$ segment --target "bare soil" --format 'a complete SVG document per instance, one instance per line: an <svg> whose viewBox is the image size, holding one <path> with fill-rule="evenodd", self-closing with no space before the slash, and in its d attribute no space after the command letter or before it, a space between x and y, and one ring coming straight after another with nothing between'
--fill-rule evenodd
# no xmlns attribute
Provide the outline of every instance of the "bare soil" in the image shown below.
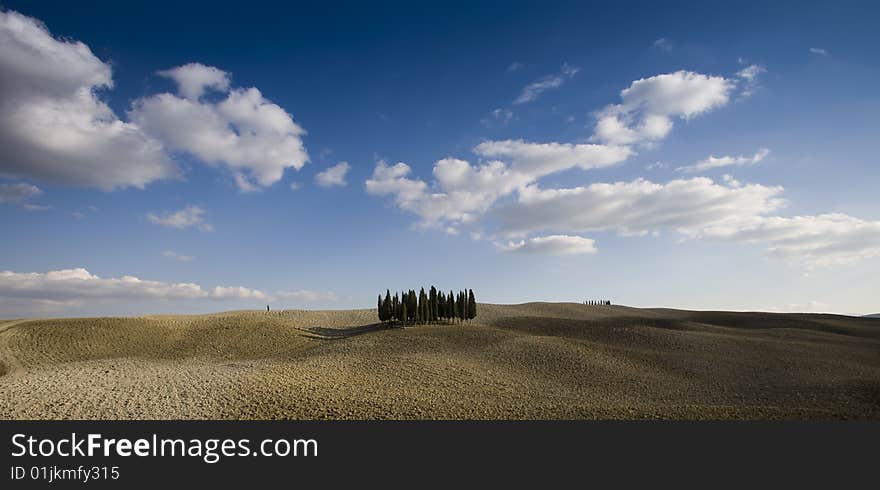
<svg viewBox="0 0 880 490"><path fill-rule="evenodd" d="M542 303L516 305L479 305L477 319L469 324L431 325L391 328L375 324L375 310L261 312L243 311L208 315L0 321L0 418L12 419L559 419L880 419L880 320L829 315L711 312Z"/></svg>

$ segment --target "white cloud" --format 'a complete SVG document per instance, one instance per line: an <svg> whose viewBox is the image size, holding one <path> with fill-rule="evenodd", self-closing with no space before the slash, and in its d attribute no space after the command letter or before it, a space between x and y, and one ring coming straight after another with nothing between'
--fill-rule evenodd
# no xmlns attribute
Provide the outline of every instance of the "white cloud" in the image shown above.
<svg viewBox="0 0 880 490"><path fill-rule="evenodd" d="M232 286L228 287L222 286L217 286L211 290L211 291L206 297L213 299L268 299L267 295L260 291L255 289L251 289L238 286Z"/></svg>
<svg viewBox="0 0 880 490"><path fill-rule="evenodd" d="M700 177L687 180L674 180L664 184L638 179L629 182L595 183L588 186L560 189L540 189L536 184L520 191L518 200L498 210L502 231L510 236L524 235L544 231L577 233L612 229L623 235L644 234L662 228L669 228L691 235L708 226L722 222L737 221L768 213L781 207L785 202L778 197L784 189L753 184L735 187L718 184L707 178Z"/></svg>
<svg viewBox="0 0 880 490"><path fill-rule="evenodd" d="M622 162L633 153L630 148L619 146L610 146L594 144L542 143L532 143L521 140L503 140L501 141L486 141L481 143L474 148L474 153L481 156L491 158L497 158L509 161L511 170L528 176L532 178L537 178L577 166L585 170L609 166Z"/></svg>
<svg viewBox="0 0 880 490"><path fill-rule="evenodd" d="M528 176L510 170L504 163L495 161L475 166L466 161L453 158L446 158L436 162L433 172L436 181L434 191L424 181L409 178L410 167L401 161L392 167L380 161L374 170L372 177L365 182L368 193L381 196L393 195L397 206L401 209L420 216L422 226L436 226L445 221L456 223L469 223L482 214L500 197L509 194L532 179Z"/></svg>
<svg viewBox="0 0 880 490"><path fill-rule="evenodd" d="M516 61L514 61L507 67L507 71L510 72L515 72L523 68L524 64L520 62Z"/></svg>
<svg viewBox="0 0 880 490"><path fill-rule="evenodd" d="M752 95L760 89L760 85L758 79L761 74L767 71L765 67L753 64L737 72L737 76L742 83L742 87L740 91L740 97L748 97Z"/></svg>
<svg viewBox="0 0 880 490"><path fill-rule="evenodd" d="M514 117L513 111L505 108L496 108L486 117L481 119L481 124L486 127L501 126L507 126Z"/></svg>
<svg viewBox="0 0 880 490"><path fill-rule="evenodd" d="M433 169L433 174L440 190L447 194L465 194L492 200L496 198L510 193L531 180L529 176L510 168L501 161L493 161L480 165L472 165L464 160L448 157L436 162Z"/></svg>
<svg viewBox="0 0 880 490"><path fill-rule="evenodd" d="M36 186L23 183L14 183L12 184L0 184L0 203L14 203L21 202L40 195L43 192Z"/></svg>
<svg viewBox="0 0 880 490"><path fill-rule="evenodd" d="M744 166L753 165L762 161L771 152L766 148L761 148L753 156L725 156L717 157L712 155L690 166L678 167L677 171L690 173L728 166Z"/></svg>
<svg viewBox="0 0 880 490"><path fill-rule="evenodd" d="M229 90L230 83L229 74L215 67L207 66L197 63L190 63L172 69L156 72L161 76L174 80L181 95L188 99L197 100L205 93L206 89L211 89L225 93Z"/></svg>
<svg viewBox="0 0 880 490"><path fill-rule="evenodd" d="M191 154L209 165L224 165L234 170L240 190L252 189L252 181L261 186L268 186L280 180L286 168L300 169L310 160L301 139L306 131L292 120L292 116L282 108L264 98L257 88L237 88L229 90L225 98L217 102L206 101L192 96L203 93L196 88L206 86L204 73L224 73L212 67L198 66L181 72L182 66L162 73L174 73L182 96L164 93L136 100L129 114L130 118L150 134L163 141L170 149ZM223 91L227 85L214 82L210 87Z"/></svg>
<svg viewBox="0 0 880 490"><path fill-rule="evenodd" d="M244 193L248 193L257 192L261 190L258 186L251 182L245 175L240 172L235 172L233 175L234 180L240 192Z"/></svg>
<svg viewBox="0 0 880 490"><path fill-rule="evenodd" d="M749 81L755 80L761 73L766 72L766 68L760 65L752 64L736 73L738 77Z"/></svg>
<svg viewBox="0 0 880 490"><path fill-rule="evenodd" d="M674 116L687 119L700 115L718 107L726 105L735 86L734 82L723 77L706 75L687 71L679 71L672 73L659 75L634 81L631 85L620 93L622 103L610 105L599 111L593 139L614 145L625 145L654 142L665 138L672 129Z"/></svg>
<svg viewBox="0 0 880 490"><path fill-rule="evenodd" d="M683 71L637 80L621 93L621 103L600 110L593 138L608 144L529 143L521 140L486 141L473 148L475 154L488 160L476 164L450 157L435 162L432 183L411 176L411 168L403 162L390 166L380 160L366 186L369 194L393 197L399 209L419 216L421 225L458 232L463 224L477 229L468 230L473 239L498 236L521 240L495 245L502 251L565 253L595 253L593 240L576 234L612 230L622 235L653 235L667 228L685 239L711 239L764 244L773 255L796 258L812 266L846 263L880 255L880 223L841 215L804 216L791 218L771 216L785 205L782 187L740 182L726 174L720 182L701 177L657 183L640 178L629 182L599 183L569 188L542 188L538 182L544 177L575 167L587 170L609 166L624 161L633 153L632 144L650 144L663 138L672 130L674 118L690 119L727 104L738 85L744 93L753 88L764 67L749 64L732 79ZM730 166L754 165L766 158L770 151L763 147L751 156L711 156L679 171L691 172ZM659 161L648 169L667 167Z"/></svg>
<svg viewBox="0 0 880 490"><path fill-rule="evenodd" d="M111 67L97 58L84 43L54 38L41 22L13 11L0 12L0 102L0 147L5 148L0 164L0 175L25 177L53 183L99 187L106 190L130 186L141 188L152 181L179 176L178 169L167 156L160 142L144 133L138 125L120 120L107 104L96 95L97 90L113 88Z"/></svg>
<svg viewBox="0 0 880 490"><path fill-rule="evenodd" d="M191 63L157 73L176 81L180 96L167 93L137 99L128 113L129 122L121 120L97 94L99 90L113 88L111 67L97 58L82 42L55 39L39 20L11 12L0 12L0 145L5 151L0 163L0 175L30 178L55 183L98 187L107 190L129 186L141 188L152 181L180 177L180 171L168 154L168 150L189 153L208 165L223 165L231 169L241 190L246 192L279 181L287 168L300 169L309 160L302 139L305 132L283 108L267 100L256 88L230 88L229 74L214 67ZM220 101L207 101L202 98L209 88L225 95Z"/></svg>
<svg viewBox="0 0 880 490"><path fill-rule="evenodd" d="M339 300L335 292L306 290L286 291L269 294L260 290L239 286L217 286L209 289L195 283L187 282L174 283L142 279L127 275L117 278L103 278L91 273L86 268L76 268L51 271L26 273L0 270L0 304L7 313L14 310L26 315L64 311L80 308L93 308L98 305L138 303L150 310L155 304L176 301L258 301L266 303L284 300L307 303L333 302Z"/></svg>
<svg viewBox="0 0 880 490"><path fill-rule="evenodd" d="M799 259L811 266L823 266L845 264L880 256L880 221L868 221L838 213L811 216L777 217L756 216L735 222L713 224L698 231L699 236L719 239L766 244L770 252L781 257Z"/></svg>
<svg viewBox="0 0 880 490"><path fill-rule="evenodd" d="M204 290L196 283L169 283L157 281L144 280L131 276L123 276L119 278L101 278L82 268L51 271L44 273L20 273L9 271L0 271L0 298L20 298L61 302L73 304L89 300L143 299L156 300L219 299L242 299L265 298L264 294L256 290L237 287L219 287L210 292Z"/></svg>
<svg viewBox="0 0 880 490"><path fill-rule="evenodd" d="M103 278L91 273L85 267L44 272L23 273L8 271L0 271L0 303L24 312L55 311L83 306L93 306L97 303L103 304L124 302L213 301L251 301L258 300L262 302L291 301L302 303L336 302L339 298L333 291L315 291L311 290L281 291L274 294L268 294L260 290L239 286L217 286L209 289L195 283L187 282L174 283L141 279L127 275L117 278Z"/></svg>
<svg viewBox="0 0 880 490"><path fill-rule="evenodd" d="M519 96L513 102L513 104L521 104L531 102L537 99L543 93L548 90L558 88L562 86L566 80L574 76L580 69L564 63L559 72L555 74L546 76L536 81L525 86Z"/></svg>
<svg viewBox="0 0 880 490"><path fill-rule="evenodd" d="M288 300L305 303L324 302L338 301L337 295L331 291L324 291L298 290L296 291L280 291L274 295L277 300Z"/></svg>
<svg viewBox="0 0 880 490"><path fill-rule="evenodd" d="M741 187L742 183L729 174L723 174L722 177L723 182L732 187Z"/></svg>
<svg viewBox="0 0 880 490"><path fill-rule="evenodd" d="M318 185L322 187L345 186L347 183L345 179L346 175L350 168L350 166L347 162L343 161L315 175L315 180Z"/></svg>
<svg viewBox="0 0 880 490"><path fill-rule="evenodd" d="M188 262L193 260L193 257L191 256L179 254L171 250L167 250L162 252L162 256L172 260L184 262Z"/></svg>
<svg viewBox="0 0 880 490"><path fill-rule="evenodd" d="M410 167L402 162L390 167L382 161L378 163L371 178L366 181L367 192L374 195L394 195L395 203L403 210L416 214L422 218L422 224L428 226L438 225L443 221L467 223L487 210L498 197L509 193L529 180L526 176L512 172L502 162L492 162L478 166L472 166L468 162L453 158L446 158L437 162L434 167L434 174L436 181L436 193L432 191L424 181L409 178Z"/></svg>
<svg viewBox="0 0 880 490"><path fill-rule="evenodd" d="M711 239L764 245L772 255L801 262L809 267L847 264L880 256L880 221L867 221L843 214L785 217L768 215L782 207L786 202L779 197L783 188L740 183L727 178L725 186L701 177L660 184L639 179L630 182L606 183L567 189L540 189L536 186L530 186L520 192L518 201L500 209L501 231L510 236L525 235L544 231L581 232L614 230L623 235L642 235L663 229L672 229L688 239ZM528 247L530 241L508 243L508 247Z"/></svg>
<svg viewBox="0 0 880 490"><path fill-rule="evenodd" d="M655 40L653 44L654 48L664 51L668 52L672 50L672 42L665 38L660 38Z"/></svg>
<svg viewBox="0 0 880 490"><path fill-rule="evenodd" d="M385 161L379 161L374 169L372 176L364 183L368 193L381 196L394 195L396 204L404 210L413 211L417 202L423 199L427 191L428 186L425 182L408 178L411 169L406 163L400 162L390 166Z"/></svg>
<svg viewBox="0 0 880 490"><path fill-rule="evenodd" d="M626 159L631 152L629 148L590 144L531 143L521 140L486 141L474 147L474 153L494 160L475 165L463 160L451 157L438 160L433 167L434 184L430 186L422 180L409 178L410 167L402 162L392 166L379 161L372 176L366 183L368 193L381 196L393 195L398 208L420 216L422 226L437 226L444 222L457 223L470 223L483 214L499 199L515 192L541 177L574 167L579 167L585 170L613 165ZM495 159L508 160L510 164Z"/></svg>
<svg viewBox="0 0 880 490"><path fill-rule="evenodd" d="M517 242L512 241L505 244L495 244L498 249L505 252L514 252L559 255L594 254L597 252L594 240L578 236L560 235L552 235L531 238L527 240L521 240Z"/></svg>
<svg viewBox="0 0 880 490"><path fill-rule="evenodd" d="M811 53L823 56L828 56L828 53L826 49L822 48L810 48L809 50Z"/></svg>
<svg viewBox="0 0 880 490"><path fill-rule="evenodd" d="M484 163L475 165L463 160L451 157L438 160L433 167L434 183L430 186L422 180L410 178L410 167L402 162L392 166L379 161L372 176L366 183L368 193L381 196L393 195L398 208L420 216L422 226L437 226L443 222L458 223L470 223L483 214L499 199L513 193L541 177L577 166L585 170L613 165L626 159L632 153L629 148L590 144L531 143L520 140L484 141L473 149L475 154L492 159ZM509 164L495 158L511 162Z"/></svg>
<svg viewBox="0 0 880 490"><path fill-rule="evenodd" d="M27 203L22 205L22 208L27 211L47 211L53 208L49 205L44 205Z"/></svg>
<svg viewBox="0 0 880 490"><path fill-rule="evenodd" d="M160 215L153 213L148 213L147 218L150 222L158 225L172 228L181 229L197 226L200 231L212 231L214 226L204 221L205 210L198 206L189 206L177 211Z"/></svg>
<svg viewBox="0 0 880 490"><path fill-rule="evenodd" d="M690 118L726 104L731 86L731 81L719 76L712 76L686 71L679 71L673 73L659 75L635 81L621 92L622 109L629 112L643 110L649 114Z"/></svg>

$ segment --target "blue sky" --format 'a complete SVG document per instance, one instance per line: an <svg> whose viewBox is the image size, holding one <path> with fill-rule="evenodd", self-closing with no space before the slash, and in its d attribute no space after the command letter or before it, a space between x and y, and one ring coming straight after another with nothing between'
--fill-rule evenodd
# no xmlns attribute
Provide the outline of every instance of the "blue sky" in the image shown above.
<svg viewBox="0 0 880 490"><path fill-rule="evenodd" d="M604 298L636 306L870 313L880 310L880 215L877 159L880 16L871 2L740 4L722 3L597 5L583 3L415 4L214 5L106 2L70 10L58 2L4 2L0 32L0 146L0 218L5 232L0 252L0 317L195 312L257 307L338 308L373 306L378 290L435 284L443 289L473 287L482 302L565 301Z"/></svg>

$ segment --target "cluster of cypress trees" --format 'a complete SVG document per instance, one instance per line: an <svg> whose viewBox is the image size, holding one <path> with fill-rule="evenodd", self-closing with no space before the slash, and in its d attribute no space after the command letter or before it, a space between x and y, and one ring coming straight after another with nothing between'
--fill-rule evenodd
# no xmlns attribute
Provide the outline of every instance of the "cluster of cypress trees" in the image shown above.
<svg viewBox="0 0 880 490"><path fill-rule="evenodd" d="M428 293L422 287L418 294L413 289L392 295L388 289L384 297L379 293L377 307L379 320L384 323L388 322L409 323L429 323L470 320L476 317L476 300L472 289L455 294L450 290L448 295L431 286Z"/></svg>

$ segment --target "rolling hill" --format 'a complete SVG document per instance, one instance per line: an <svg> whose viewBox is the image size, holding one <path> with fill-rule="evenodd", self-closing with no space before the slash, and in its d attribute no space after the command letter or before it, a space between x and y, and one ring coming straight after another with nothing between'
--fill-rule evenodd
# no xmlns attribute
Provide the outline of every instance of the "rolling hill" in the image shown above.
<svg viewBox="0 0 880 490"><path fill-rule="evenodd" d="M375 323L375 310L319 311L235 311L209 315L0 321L0 418L95 419L273 419L277 418L430 419L880 419L880 320L832 315L712 312L556 303L531 303L518 305L479 304L477 320L469 324L431 325L390 328Z"/></svg>

